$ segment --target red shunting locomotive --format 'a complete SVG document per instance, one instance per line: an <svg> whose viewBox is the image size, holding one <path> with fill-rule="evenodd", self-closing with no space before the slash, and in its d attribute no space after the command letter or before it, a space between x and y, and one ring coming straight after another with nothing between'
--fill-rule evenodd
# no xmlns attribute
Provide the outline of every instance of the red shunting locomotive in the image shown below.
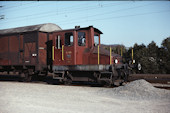
<svg viewBox="0 0 170 113"><path fill-rule="evenodd" d="M54 24L49 23L47 24L43 24L10 29L0 30L0 72L2 73L7 72L8 74L13 73L17 73L22 77L24 81L30 81L33 76L46 76L47 78L51 77L55 80L59 82L63 82L66 84L70 84L74 81L85 81L98 83L110 86L117 82L121 83L126 82L129 74L128 65L122 63L122 58L121 56L110 51L106 50L100 46L100 36L102 32L96 28L92 26L81 28L77 26L73 29L62 30L60 27Z"/></svg>

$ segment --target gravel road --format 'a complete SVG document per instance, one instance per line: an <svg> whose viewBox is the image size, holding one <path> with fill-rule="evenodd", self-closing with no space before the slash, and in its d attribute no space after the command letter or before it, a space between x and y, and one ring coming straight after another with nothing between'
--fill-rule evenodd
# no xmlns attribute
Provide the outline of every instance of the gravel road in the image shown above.
<svg viewBox="0 0 170 113"><path fill-rule="evenodd" d="M168 90L153 88L150 84L143 80L139 80L117 88L111 88L91 87L73 86L53 85L33 83L8 82L0 82L0 113L169 113L170 109L170 91ZM151 95L149 93L151 89ZM158 98L154 97L158 95ZM155 96L152 98L150 97Z"/></svg>

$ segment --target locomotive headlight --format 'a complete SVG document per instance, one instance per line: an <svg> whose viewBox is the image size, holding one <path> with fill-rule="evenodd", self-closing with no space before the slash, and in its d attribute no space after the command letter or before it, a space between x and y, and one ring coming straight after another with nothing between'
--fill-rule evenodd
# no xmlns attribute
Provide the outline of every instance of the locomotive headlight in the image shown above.
<svg viewBox="0 0 170 113"><path fill-rule="evenodd" d="M118 59L116 59L114 61L116 65L118 63Z"/></svg>
<svg viewBox="0 0 170 113"><path fill-rule="evenodd" d="M140 63L138 63L137 67L139 71L143 68L142 67Z"/></svg>

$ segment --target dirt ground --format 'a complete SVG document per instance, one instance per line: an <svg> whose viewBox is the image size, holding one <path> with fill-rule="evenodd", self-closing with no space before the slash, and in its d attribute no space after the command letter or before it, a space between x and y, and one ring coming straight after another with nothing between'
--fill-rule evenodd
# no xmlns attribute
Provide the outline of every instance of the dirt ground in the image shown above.
<svg viewBox="0 0 170 113"><path fill-rule="evenodd" d="M124 86L116 88L93 87L83 86L75 86L53 85L33 83L9 82L4 82L0 81L0 113L169 113L170 109L170 91L168 90L153 88L150 89L149 84L144 81L138 83L138 82ZM134 84L138 84L138 87L134 86ZM143 87L139 91L139 87ZM149 94L151 89L151 93L153 94ZM149 98L153 96L155 98Z"/></svg>

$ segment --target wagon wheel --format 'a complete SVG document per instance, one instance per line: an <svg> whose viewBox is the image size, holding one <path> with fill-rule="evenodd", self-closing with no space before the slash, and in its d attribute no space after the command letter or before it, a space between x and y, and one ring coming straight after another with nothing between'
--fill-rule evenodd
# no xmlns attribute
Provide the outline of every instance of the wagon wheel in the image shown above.
<svg viewBox="0 0 170 113"><path fill-rule="evenodd" d="M31 82L32 80L32 76L28 74L26 74L25 81L26 82Z"/></svg>
<svg viewBox="0 0 170 113"><path fill-rule="evenodd" d="M20 73L21 79L18 81L23 82L30 82L32 80L32 76L27 72L29 71L24 72Z"/></svg>

